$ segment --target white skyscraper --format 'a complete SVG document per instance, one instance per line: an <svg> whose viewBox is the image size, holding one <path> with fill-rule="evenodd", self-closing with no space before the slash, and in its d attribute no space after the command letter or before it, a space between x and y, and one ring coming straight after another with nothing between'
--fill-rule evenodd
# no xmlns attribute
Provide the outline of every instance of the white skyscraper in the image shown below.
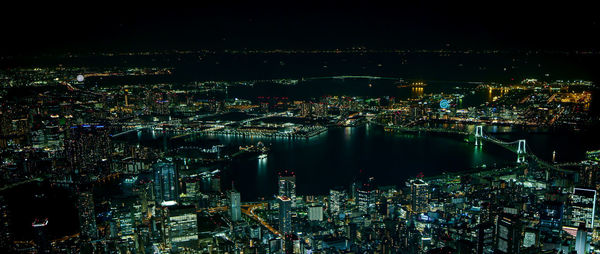
<svg viewBox="0 0 600 254"><path fill-rule="evenodd" d="M237 221L241 220L241 208L240 193L238 192L233 188L230 192L230 212L232 221Z"/></svg>

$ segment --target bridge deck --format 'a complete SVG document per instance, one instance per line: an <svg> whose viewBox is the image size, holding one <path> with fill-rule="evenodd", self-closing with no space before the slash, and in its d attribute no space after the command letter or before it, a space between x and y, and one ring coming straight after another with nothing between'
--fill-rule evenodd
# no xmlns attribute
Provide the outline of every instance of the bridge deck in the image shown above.
<svg viewBox="0 0 600 254"><path fill-rule="evenodd" d="M419 132L442 133L451 133L460 135L471 136L471 135L475 136L475 133L471 133L461 130L442 128L414 127L396 126L386 126L385 129L386 131L399 132ZM573 162L568 163L556 164L549 163L543 160L531 152L530 149L523 149L527 151L523 155L531 159L539 164L544 167L563 172L573 172L562 168L562 167L567 166L573 166L578 164ZM519 140L509 142L501 140L489 135L484 133L479 137L475 137L491 142L504 148L514 153L519 154L519 149L514 145L519 143Z"/></svg>

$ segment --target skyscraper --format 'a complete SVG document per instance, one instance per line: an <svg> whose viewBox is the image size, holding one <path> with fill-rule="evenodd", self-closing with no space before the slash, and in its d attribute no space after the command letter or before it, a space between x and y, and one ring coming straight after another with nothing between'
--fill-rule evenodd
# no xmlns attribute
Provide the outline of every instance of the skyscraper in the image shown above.
<svg viewBox="0 0 600 254"><path fill-rule="evenodd" d="M171 162L159 162L153 165L154 175L154 189L155 199L158 204L170 204L178 200L178 179L174 164Z"/></svg>
<svg viewBox="0 0 600 254"><path fill-rule="evenodd" d="M491 253L493 249L494 239L494 225L493 223L488 221L480 224L476 227L477 231L477 235L476 250L477 254L490 253Z"/></svg>
<svg viewBox="0 0 600 254"><path fill-rule="evenodd" d="M278 196L285 196L292 200L292 205L293 207L295 202L296 196L296 177L294 172L289 170L283 170L278 173L279 174L278 181Z"/></svg>
<svg viewBox="0 0 600 254"><path fill-rule="evenodd" d="M194 206L173 206L168 208L168 222L170 242L173 248L183 247L194 248L198 246L198 227L196 210Z"/></svg>
<svg viewBox="0 0 600 254"><path fill-rule="evenodd" d="M427 212L428 208L429 194L429 187L427 183L420 179L417 179L411 182L411 203L413 212L418 213Z"/></svg>
<svg viewBox="0 0 600 254"><path fill-rule="evenodd" d="M564 206L562 202L556 201L545 201L542 204L539 217L540 219L539 228L541 241L550 243L557 242L560 237L561 231L562 231L563 215Z"/></svg>
<svg viewBox="0 0 600 254"><path fill-rule="evenodd" d="M292 203L290 198L286 196L278 196L277 199L278 199L279 207L279 230L281 234L286 235L291 233L292 231L291 214L291 203Z"/></svg>
<svg viewBox="0 0 600 254"><path fill-rule="evenodd" d="M571 196L570 205L570 224L574 227L578 227L581 222L585 223L586 228L593 230L594 228L595 209L596 199L596 190L590 189L579 188L575 188Z"/></svg>
<svg viewBox="0 0 600 254"><path fill-rule="evenodd" d="M578 228L576 235L576 245L575 247L577 254L584 254L586 253L587 241L587 230L584 222L581 222Z"/></svg>
<svg viewBox="0 0 600 254"><path fill-rule="evenodd" d="M329 197L329 213L335 216L339 214L343 205L345 200L344 201L345 194L343 188L335 188L330 190Z"/></svg>
<svg viewBox="0 0 600 254"><path fill-rule="evenodd" d="M235 190L233 187L229 194L230 196L230 213L232 221L239 221L241 218L241 210L240 193Z"/></svg>
<svg viewBox="0 0 600 254"><path fill-rule="evenodd" d="M359 189L362 184L363 183L359 180L355 179L351 184L350 187L349 198L352 199L356 200L357 198L357 193L358 187Z"/></svg>
<svg viewBox="0 0 600 254"><path fill-rule="evenodd" d="M507 214L503 216L499 216L497 222L497 234L496 249L500 253L519 253L519 249L521 241L521 224L518 217Z"/></svg>
<svg viewBox="0 0 600 254"><path fill-rule="evenodd" d="M372 182L370 182L362 185L357 191L357 195L359 210L364 213L367 213L374 209L375 205L375 190Z"/></svg>
<svg viewBox="0 0 600 254"><path fill-rule="evenodd" d="M93 239L98 239L98 230L97 230L95 213L93 197L92 193L85 192L79 193L77 207L78 207L79 217L81 236L82 238Z"/></svg>

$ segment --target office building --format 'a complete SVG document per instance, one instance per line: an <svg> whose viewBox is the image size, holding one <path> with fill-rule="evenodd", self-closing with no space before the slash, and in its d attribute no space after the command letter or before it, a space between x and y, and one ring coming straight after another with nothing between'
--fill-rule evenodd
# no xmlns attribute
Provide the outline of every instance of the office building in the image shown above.
<svg viewBox="0 0 600 254"><path fill-rule="evenodd" d="M168 229L170 242L173 249L180 248L195 248L198 244L198 227L196 210L194 206L172 206L167 208L168 210Z"/></svg>
<svg viewBox="0 0 600 254"><path fill-rule="evenodd" d="M498 217L496 227L497 233L496 246L496 250L500 253L519 253L521 244L521 230L522 232L521 224L518 217L509 214L505 214Z"/></svg>
<svg viewBox="0 0 600 254"><path fill-rule="evenodd" d="M261 226L256 225L249 228L249 235L251 239L260 239L262 238L261 227Z"/></svg>
<svg viewBox="0 0 600 254"><path fill-rule="evenodd" d="M492 253L494 248L493 249L494 241L494 224L491 222L485 222L478 225L476 229L477 229L477 233L476 252L477 254Z"/></svg>
<svg viewBox="0 0 600 254"><path fill-rule="evenodd" d="M581 222L585 223L586 228L593 230L594 228L595 205L596 203L596 190L590 189L579 188L575 188L571 196L570 211L570 224L574 227L578 227Z"/></svg>
<svg viewBox="0 0 600 254"><path fill-rule="evenodd" d="M368 213L373 210L374 210L375 206L376 195L376 191L374 187L373 183L369 182L362 185L357 191L357 195L359 210L360 211L364 213Z"/></svg>
<svg viewBox="0 0 600 254"><path fill-rule="evenodd" d="M429 184L420 179L417 179L411 182L411 203L413 212L418 213L428 212L429 190Z"/></svg>
<svg viewBox="0 0 600 254"><path fill-rule="evenodd" d="M329 213L334 216L338 215L340 212L345 202L345 193L343 189L341 188L335 188L330 190L329 197Z"/></svg>
<svg viewBox="0 0 600 254"><path fill-rule="evenodd" d="M241 210L240 193L238 192L233 188L230 192L229 194L230 202L230 212L231 220L233 221L237 221L241 220Z"/></svg>
<svg viewBox="0 0 600 254"><path fill-rule="evenodd" d="M310 206L308 209L308 219L311 221L322 221L323 219L323 207L321 206Z"/></svg>
<svg viewBox="0 0 600 254"><path fill-rule="evenodd" d="M157 204L167 205L171 205L178 200L179 196L178 191L178 179L174 163L170 162L159 162L153 165L154 181L154 193Z"/></svg>
<svg viewBox="0 0 600 254"><path fill-rule="evenodd" d="M94 205L93 197L92 193L83 192L78 195L77 209L78 207L80 227L81 237L85 239L98 239L98 232L96 224L96 217Z"/></svg>
<svg viewBox="0 0 600 254"><path fill-rule="evenodd" d="M295 206L296 194L296 176L294 172L290 170L283 170L279 172L278 173L278 196L283 196L287 197L292 200L292 204L293 208Z"/></svg>
<svg viewBox="0 0 600 254"><path fill-rule="evenodd" d="M279 230L281 234L288 234L292 232L291 211L291 205L292 201L289 197L285 196L278 196L277 199L278 199L279 207Z"/></svg>

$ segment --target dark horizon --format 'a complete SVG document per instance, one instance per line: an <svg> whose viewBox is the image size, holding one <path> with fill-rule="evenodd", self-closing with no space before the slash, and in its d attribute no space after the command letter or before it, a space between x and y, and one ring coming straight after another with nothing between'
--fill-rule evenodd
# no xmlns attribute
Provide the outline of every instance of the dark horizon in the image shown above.
<svg viewBox="0 0 600 254"><path fill-rule="evenodd" d="M100 7L54 6L32 10L23 7L17 8L1 18L5 31L1 54L7 56L74 52L87 53L91 52L116 51L224 49L328 49L362 47L374 49L498 49L537 50L595 50L600 43L597 35L600 31L599 16L587 5L560 6L554 5L520 4L507 2L493 7L480 4L441 4L369 5L335 4L278 6L241 4L205 4L188 8L169 8L121 6L106 4Z"/></svg>

